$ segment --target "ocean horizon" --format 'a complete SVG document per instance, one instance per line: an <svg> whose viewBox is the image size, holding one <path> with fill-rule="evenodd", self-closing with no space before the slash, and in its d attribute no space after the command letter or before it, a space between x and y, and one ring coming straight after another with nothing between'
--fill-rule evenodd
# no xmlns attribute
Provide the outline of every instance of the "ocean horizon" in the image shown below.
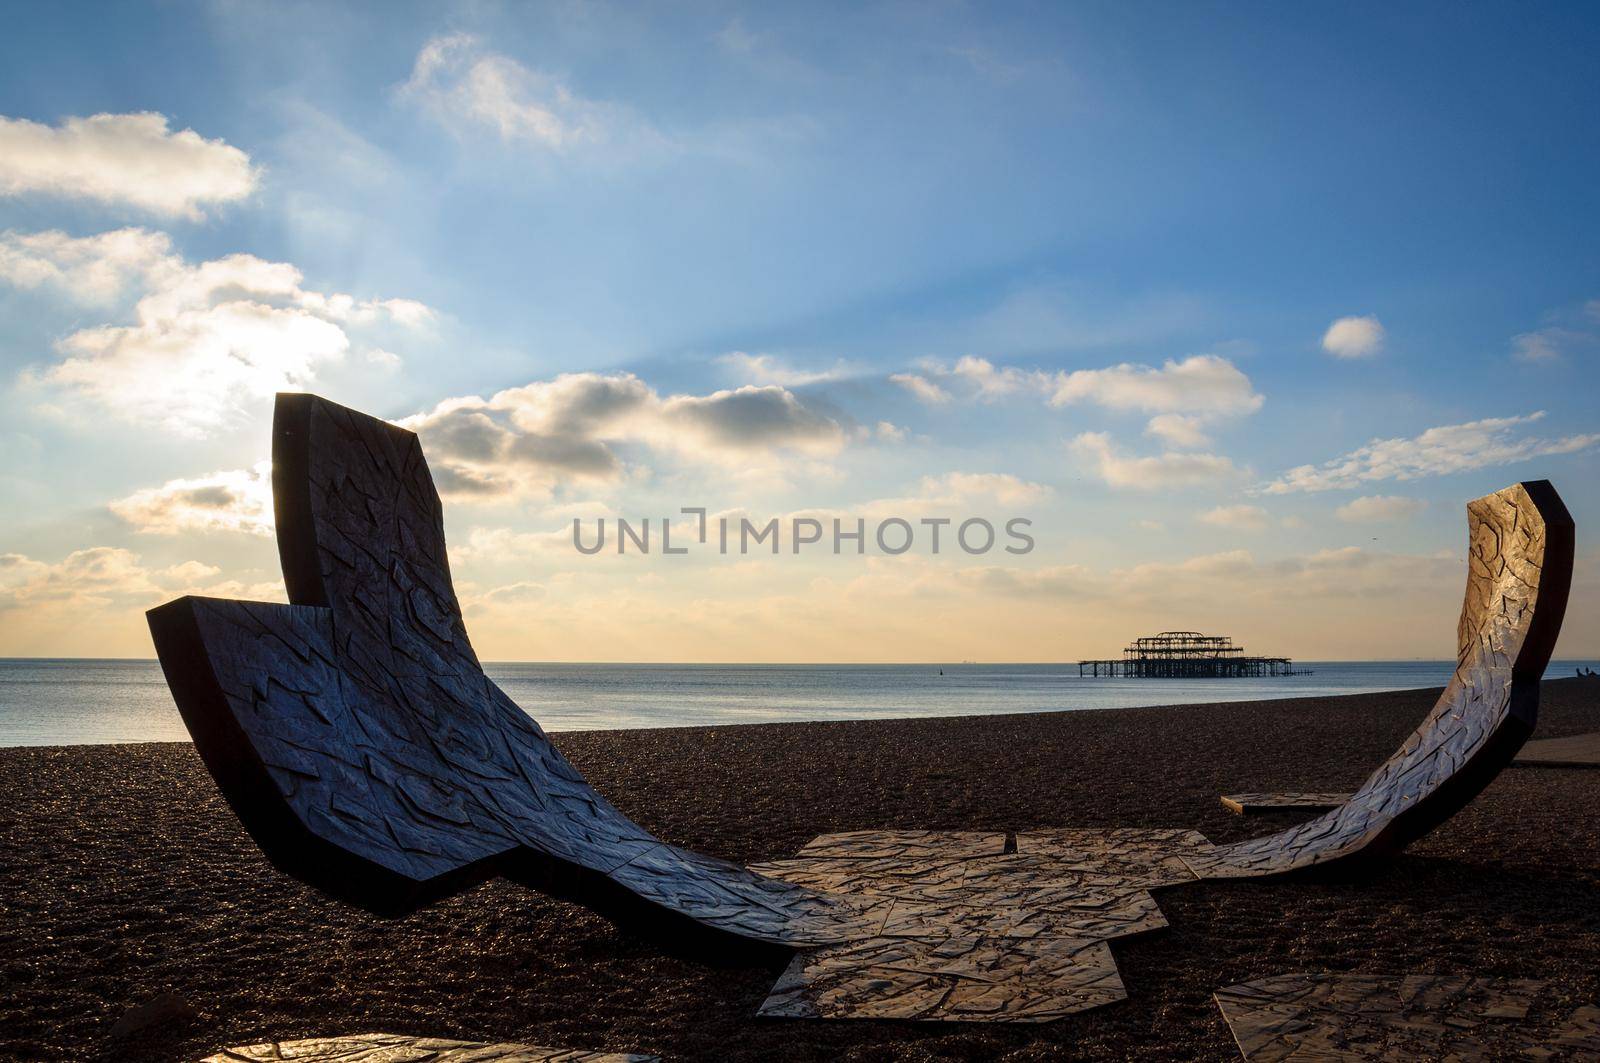
<svg viewBox="0 0 1600 1063"><path fill-rule="evenodd" d="M485 662L486 674L546 729L551 732L1028 713L1283 699L1443 686L1453 672L1454 660L1297 661L1292 676L1232 679L1144 679L1079 677L1076 662L1020 664L660 664ZM189 739L157 661L152 659L0 658L0 747L185 741ZM1600 669L1600 661L1552 660L1545 678L1567 678L1580 668Z"/></svg>

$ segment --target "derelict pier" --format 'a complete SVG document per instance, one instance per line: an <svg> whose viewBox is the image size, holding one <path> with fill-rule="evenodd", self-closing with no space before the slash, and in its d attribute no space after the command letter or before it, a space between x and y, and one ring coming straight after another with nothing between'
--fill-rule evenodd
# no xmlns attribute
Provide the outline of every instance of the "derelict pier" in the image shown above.
<svg viewBox="0 0 1600 1063"><path fill-rule="evenodd" d="M1124 650L1122 659L1078 661L1079 676L1147 678L1239 678L1309 674L1295 671L1289 658L1249 656L1227 636L1212 636L1190 631L1169 631L1138 639Z"/></svg>

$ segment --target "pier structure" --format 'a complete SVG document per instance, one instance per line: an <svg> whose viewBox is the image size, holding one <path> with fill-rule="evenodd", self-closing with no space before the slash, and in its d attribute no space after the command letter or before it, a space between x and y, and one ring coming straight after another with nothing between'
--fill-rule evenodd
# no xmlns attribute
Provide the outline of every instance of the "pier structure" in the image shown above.
<svg viewBox="0 0 1600 1063"><path fill-rule="evenodd" d="M1231 637L1208 635L1192 631L1168 631L1137 639L1124 650L1120 659L1078 661L1080 676L1148 678L1238 678L1305 674L1293 670L1290 658L1247 656L1243 647L1234 644Z"/></svg>

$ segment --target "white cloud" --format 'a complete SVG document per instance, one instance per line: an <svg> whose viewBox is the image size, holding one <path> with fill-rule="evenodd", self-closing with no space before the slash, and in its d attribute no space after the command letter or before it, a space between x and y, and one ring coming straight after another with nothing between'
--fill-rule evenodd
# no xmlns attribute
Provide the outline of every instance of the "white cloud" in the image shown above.
<svg viewBox="0 0 1600 1063"><path fill-rule="evenodd" d="M1384 346L1386 331L1376 316L1340 317L1329 326L1322 339L1322 349L1336 357L1349 359L1369 357L1380 352Z"/></svg>
<svg viewBox="0 0 1600 1063"><path fill-rule="evenodd" d="M79 302L92 305L114 302L133 284L140 282L172 259L171 240L167 234L138 228L126 228L77 239L57 230L28 234L11 231L0 232L0 279L22 289L52 288Z"/></svg>
<svg viewBox="0 0 1600 1063"><path fill-rule="evenodd" d="M848 438L844 425L783 387L750 385L708 394L662 396L633 374L573 373L499 392L487 400L475 396L447 399L431 410L400 422L422 436L442 491L452 495L488 497L547 493L558 481L618 479L626 469L619 447L638 444L692 461L748 470L781 453L823 456L837 452Z"/></svg>
<svg viewBox="0 0 1600 1063"><path fill-rule="evenodd" d="M951 504L983 499L991 500L1002 505L1026 505L1038 502L1050 494L1051 490L1047 485L1024 480L1012 474L951 472L938 476L929 476L922 479L918 499L927 502L943 502Z"/></svg>
<svg viewBox="0 0 1600 1063"><path fill-rule="evenodd" d="M750 53L758 42L758 37L747 29L741 17L735 15L726 25L713 36L718 45L728 51L742 55Z"/></svg>
<svg viewBox="0 0 1600 1063"><path fill-rule="evenodd" d="M1271 520L1266 511L1257 505L1218 506L1201 514L1198 518L1201 522L1214 526L1238 530L1257 531L1263 530L1270 526Z"/></svg>
<svg viewBox="0 0 1600 1063"><path fill-rule="evenodd" d="M871 582L870 593L877 598L927 592L941 579L974 589L1012 596L1065 598L1075 602L1104 600L1123 610L1149 608L1158 616L1171 618L1173 607L1194 602L1211 612L1220 600L1236 604L1254 599L1273 602L1320 600L1332 605L1380 600L1414 602L1419 595L1438 596L1442 609L1451 608L1451 597L1459 594L1459 562L1452 557L1427 557L1365 551L1355 546L1264 560L1241 548L1174 561L1151 561L1103 571L1077 565L1025 569L971 566L946 573L927 572L915 588L896 572Z"/></svg>
<svg viewBox="0 0 1600 1063"><path fill-rule="evenodd" d="M1161 368L1126 363L1100 370L1080 370L1056 376L1050 404L1058 406L1087 401L1112 410L1135 410L1147 413L1186 413L1207 416L1243 415L1259 410L1265 399L1255 392L1248 377L1226 359L1213 355L1195 355L1181 361L1167 360Z"/></svg>
<svg viewBox="0 0 1600 1063"><path fill-rule="evenodd" d="M930 404L948 402L953 395L946 385L974 399L993 401L1020 394L1040 395L1055 407L1085 403L1116 411L1134 411L1153 414L1145 431L1170 447L1199 448L1210 443L1204 427L1221 418L1251 414L1262 407L1265 398L1255 391L1248 376L1226 358L1207 354L1167 361L1159 367L1129 363L1098 369L1051 372L996 365L983 357L965 356L952 365L928 359L921 363L922 374L896 374L889 378Z"/></svg>
<svg viewBox="0 0 1600 1063"><path fill-rule="evenodd" d="M167 535L189 532L229 531L268 536L273 533L273 507L270 482L270 462L263 461L250 469L220 471L196 478L170 480L158 487L142 489L108 504L111 511L140 532Z"/></svg>
<svg viewBox="0 0 1600 1063"><path fill-rule="evenodd" d="M791 367L776 356L768 354L751 354L740 351L734 351L719 357L716 361L732 370L740 382L761 385L771 384L786 387L798 387L841 379L850 373L850 366L842 360L836 361L833 367L823 370L807 370Z"/></svg>
<svg viewBox="0 0 1600 1063"><path fill-rule="evenodd" d="M156 424L183 435L201 436L239 417L242 406L281 390L304 387L322 364L343 358L351 343L345 328L387 321L413 328L432 319L432 310L412 300L358 300L349 295L306 290L297 268L241 253L193 265L170 253L166 236L130 228L78 239L55 231L29 235L0 234L0 278L29 287L52 285L80 302L102 302L122 287L136 287L142 294L133 308L132 324L107 324L81 329L56 342L59 364L25 373L25 380L52 386L137 423Z"/></svg>
<svg viewBox="0 0 1600 1063"><path fill-rule="evenodd" d="M467 604L476 605L495 605L516 604L537 601L543 598L547 592L545 585L532 581L520 581L513 583L499 586L473 597Z"/></svg>
<svg viewBox="0 0 1600 1063"><path fill-rule="evenodd" d="M1566 330L1558 329L1543 329L1517 335L1512 338L1513 356L1524 361L1552 361L1558 359L1561 353L1561 341Z"/></svg>
<svg viewBox="0 0 1600 1063"><path fill-rule="evenodd" d="M99 546L74 551L57 563L43 562L18 553L0 554L0 613L19 608L28 608L31 622L50 623L64 612L81 616L87 608L103 609L108 606L138 606L183 594L282 601L284 596L280 583L244 584L236 580L216 581L220 569L193 560L164 568L147 568L136 553L122 548Z"/></svg>
<svg viewBox="0 0 1600 1063"><path fill-rule="evenodd" d="M148 112L71 117L54 127L22 119L0 118L0 195L44 194L126 206L164 216L201 219L204 207L243 199L255 189L258 175L246 153L220 140L206 140L192 130L170 131L166 116Z"/></svg>
<svg viewBox="0 0 1600 1063"><path fill-rule="evenodd" d="M1038 371L1027 371L1014 367L996 366L987 359L968 355L959 359L947 372L972 386L979 397L985 400L992 400L1030 389L1036 389L1049 378Z"/></svg>
<svg viewBox="0 0 1600 1063"><path fill-rule="evenodd" d="M1511 353L1515 359L1529 363L1555 362L1572 355L1588 355L1600 350L1600 332L1595 331L1595 324L1600 321L1600 299L1591 299L1576 307L1566 306L1549 311L1542 315L1542 326L1511 337Z"/></svg>
<svg viewBox="0 0 1600 1063"><path fill-rule="evenodd" d="M657 136L618 106L583 98L562 80L527 67L509 57L485 50L479 37L458 33L429 39L419 51L409 81L401 88L401 96L415 101L445 125L455 128L467 122L491 129L504 141L532 143L557 152L608 139L626 125L632 135Z"/></svg>
<svg viewBox="0 0 1600 1063"><path fill-rule="evenodd" d="M1406 480L1515 463L1537 457L1578 452L1600 443L1600 433L1579 434L1556 438L1517 436L1513 429L1542 419L1543 410L1528 415L1489 419L1431 428L1412 438L1378 439L1322 466L1304 465L1291 469L1281 477L1262 488L1271 494L1348 488L1375 481Z"/></svg>
<svg viewBox="0 0 1600 1063"><path fill-rule="evenodd" d="M1591 349L1600 343L1600 338L1591 332L1557 326L1552 326L1517 335L1512 338L1513 356L1519 360L1531 362L1544 362L1560 360L1565 354L1587 348Z"/></svg>
<svg viewBox="0 0 1600 1063"><path fill-rule="evenodd" d="M1146 426L1146 434L1158 438L1168 446L1176 448L1193 449L1208 445L1211 439L1203 429L1205 418L1195 415L1166 413L1153 416Z"/></svg>
<svg viewBox="0 0 1600 1063"><path fill-rule="evenodd" d="M951 397L950 393L933 381L923 376L915 374L894 374L889 377L890 381L906 389L920 401L930 405L939 405L950 401Z"/></svg>
<svg viewBox="0 0 1600 1063"><path fill-rule="evenodd" d="M1157 456L1131 456L1119 453L1106 433L1086 432L1071 440L1070 449L1110 486L1150 490L1213 483L1231 478L1239 472L1229 458L1219 455L1191 452L1162 454Z"/></svg>
<svg viewBox="0 0 1600 1063"><path fill-rule="evenodd" d="M526 532L507 527L488 528L476 527L469 530L463 543L450 546L451 563L500 562L558 556L570 558L573 554L571 517L562 526L548 532ZM579 514L587 523L610 514L602 507L595 512Z"/></svg>
<svg viewBox="0 0 1600 1063"><path fill-rule="evenodd" d="M1360 497L1337 508L1335 512L1338 518L1349 523L1375 523L1410 519L1427 507L1424 500L1398 496L1373 495Z"/></svg>

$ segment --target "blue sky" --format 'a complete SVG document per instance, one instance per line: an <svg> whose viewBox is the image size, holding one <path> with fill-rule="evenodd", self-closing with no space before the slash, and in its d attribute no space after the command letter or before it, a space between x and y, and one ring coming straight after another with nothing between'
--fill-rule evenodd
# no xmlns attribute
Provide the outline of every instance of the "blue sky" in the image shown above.
<svg viewBox="0 0 1600 1063"><path fill-rule="evenodd" d="M267 457L271 390L304 388L419 428L446 489L455 567L485 656L530 659L1057 659L1110 651L1150 627L1202 627L1301 657L1448 656L1460 591L1464 501L1524 477L1552 478L1579 522L1580 573L1562 652L1600 654L1596 369L1600 351L1598 15L1591 6L972 5L130 5L16 11L0 47L0 555L0 653L149 654L138 611L180 591L281 595L256 465ZM685 504L733 514L1027 514L1039 544L1027 557L583 558L570 548L570 519L671 514Z"/></svg>

